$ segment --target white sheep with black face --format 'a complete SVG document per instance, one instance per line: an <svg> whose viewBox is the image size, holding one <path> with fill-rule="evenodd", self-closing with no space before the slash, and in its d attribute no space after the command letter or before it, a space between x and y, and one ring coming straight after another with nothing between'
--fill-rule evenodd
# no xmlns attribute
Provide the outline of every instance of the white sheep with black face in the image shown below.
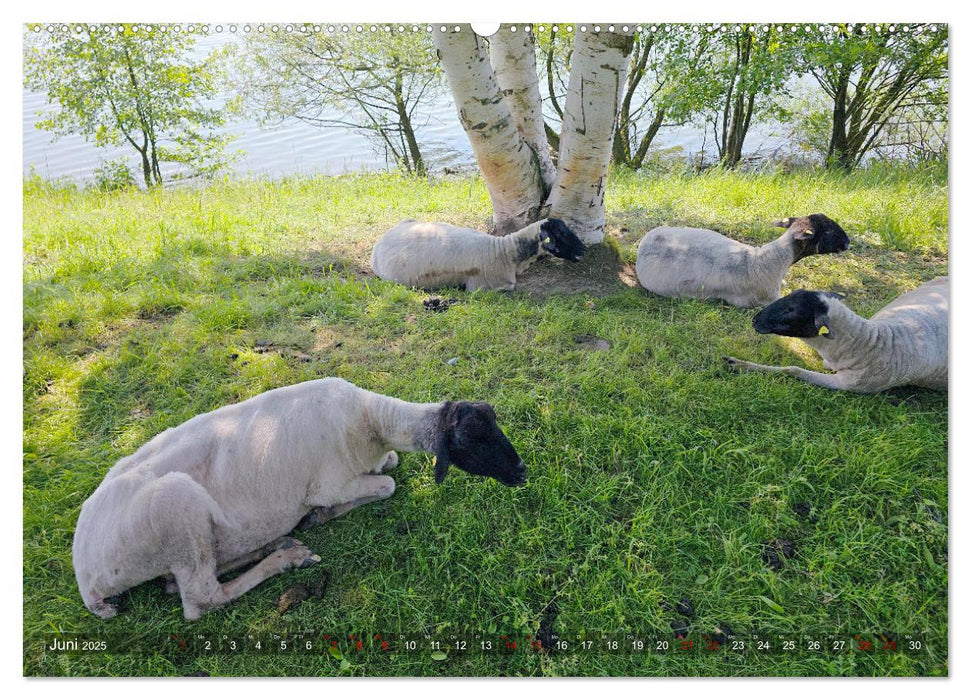
<svg viewBox="0 0 971 700"><path fill-rule="evenodd" d="M756 332L800 338L822 355L825 369L833 370L833 374L810 371L799 367L779 367L762 365L727 357L726 362L735 370L780 372L824 388L862 393L873 393L901 386L914 386L946 391L948 378L948 323L949 285L946 277L939 277L899 297L869 319L862 318L845 306L838 295L825 292L798 290L762 309L752 320Z"/></svg>
<svg viewBox="0 0 971 700"><path fill-rule="evenodd" d="M649 291L663 296L679 298L719 299L736 306L748 308L769 303L779 298L786 273L792 264L809 255L836 253L848 249L849 241L847 235L837 223L821 213L802 217L792 218L772 223L787 230L778 239L760 247L746 245L714 231L694 228L659 227L648 232L639 244L635 269L641 285Z"/></svg>
<svg viewBox="0 0 971 700"><path fill-rule="evenodd" d="M495 413L489 404L464 402L410 403L363 390L341 379L329 378L280 388L194 418L160 434L114 466L82 508L74 536L73 563L84 605L104 619L118 613L113 597L138 584L159 577L174 577L171 592L179 591L186 619L198 619L206 610L230 602L274 574L320 562L320 557L286 534L298 526L326 521L364 504L393 495L395 480L380 472L398 465L397 451L429 451L436 454L435 481L441 484L451 463L472 474L492 477L509 486L525 483L525 466L497 423ZM255 562L254 567L224 584L216 577Z"/></svg>
<svg viewBox="0 0 971 700"><path fill-rule="evenodd" d="M514 233L500 237L444 223L426 223L409 220L403 221L379 238L372 251L371 266L377 277L410 286L431 289L448 286L464 287L470 291L477 289L513 290L518 276L534 261L547 254L576 263L587 248L571 229L560 219L550 218L533 223Z"/></svg>

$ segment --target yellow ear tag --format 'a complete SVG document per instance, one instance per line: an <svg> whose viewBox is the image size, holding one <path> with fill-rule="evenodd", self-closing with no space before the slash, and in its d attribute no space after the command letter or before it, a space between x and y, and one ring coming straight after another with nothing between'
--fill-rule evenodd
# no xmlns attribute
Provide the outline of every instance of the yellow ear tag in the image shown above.
<svg viewBox="0 0 971 700"><path fill-rule="evenodd" d="M819 328L818 335L822 336L829 335L830 331L827 326L824 325Z"/></svg>

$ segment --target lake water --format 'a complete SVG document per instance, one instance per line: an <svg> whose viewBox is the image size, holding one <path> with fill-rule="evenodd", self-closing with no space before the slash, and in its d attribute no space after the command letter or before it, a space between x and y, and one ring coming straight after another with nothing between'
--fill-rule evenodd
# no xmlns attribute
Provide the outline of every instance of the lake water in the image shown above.
<svg viewBox="0 0 971 700"><path fill-rule="evenodd" d="M277 178L297 174L322 174L331 175L367 170L386 170L389 166L384 157L363 135L342 127L318 127L292 118L273 125L262 126L255 121L244 119L227 124L221 131L235 136L227 151L243 151L232 167L237 175ZM98 148L78 136L67 136L54 140L51 133L35 128L41 113L50 111L46 94L23 90L23 165L25 174L33 171L47 179L62 178L77 182L87 181L102 162L125 157L136 174L140 172L139 160L130 147ZM472 152L450 100L440 100L424 110L429 121L418 133L431 165L436 168L474 165ZM213 35L198 38L195 49L200 57L229 42L238 42L239 38L229 34Z"/></svg>
<svg viewBox="0 0 971 700"><path fill-rule="evenodd" d="M344 128L312 126L292 118L272 127L263 127L252 121L237 121L228 125L222 130L235 136L227 150L244 152L232 167L237 175L256 175L276 178L287 175L320 173L329 175L366 170L385 170L388 166L385 159L364 136ZM52 142L52 133L37 129L38 112L47 108L46 95L24 91L23 119L24 173L34 172L48 179L63 178L79 182L90 179L95 169L104 161L125 157L135 173L140 173L139 161L132 148L98 148L78 136L64 136ZM419 131L419 138L433 167L474 165L471 150L451 105L435 105L428 124Z"/></svg>
<svg viewBox="0 0 971 700"><path fill-rule="evenodd" d="M262 126L251 120L234 121L222 130L235 136L228 150L244 152L231 166L236 176L259 176L273 178L303 174L335 175L352 172L386 170L389 166L384 157L364 136L343 127L318 127L292 118L274 125ZM54 141L51 133L37 129L38 113L49 110L46 94L23 90L23 168L25 174L34 172L47 179L65 179L80 183L90 180L95 169L105 161L126 157L137 177L140 165L131 148L98 148L78 136L66 136ZM418 137L430 169L459 168L475 165L474 157L450 97L434 99L423 111L428 122L418 130ZM686 153L698 153L706 143L702 128L690 125L662 131L658 136L656 148L677 148ZM747 141L748 150L771 151L785 141L765 128L754 128ZM196 50L202 55L227 42L238 41L238 37L226 34L213 34L197 40ZM710 136L707 143L709 154L713 147Z"/></svg>

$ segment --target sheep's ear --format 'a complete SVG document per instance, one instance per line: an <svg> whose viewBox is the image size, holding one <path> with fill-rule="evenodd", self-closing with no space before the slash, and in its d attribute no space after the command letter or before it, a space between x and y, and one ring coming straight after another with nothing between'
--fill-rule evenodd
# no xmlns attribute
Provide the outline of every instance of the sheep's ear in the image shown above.
<svg viewBox="0 0 971 700"><path fill-rule="evenodd" d="M828 339L832 339L835 337L829 325L830 322L828 317L828 313L817 314L815 321L815 326L817 331L817 335Z"/></svg>
<svg viewBox="0 0 971 700"><path fill-rule="evenodd" d="M811 238L815 235L813 229L809 228L805 228L796 232L793 237L797 240L806 240Z"/></svg>
<svg viewBox="0 0 971 700"><path fill-rule="evenodd" d="M434 473L435 483L440 484L444 481L451 463L447 451L442 444L442 446L436 453L436 460Z"/></svg>
<svg viewBox="0 0 971 700"><path fill-rule="evenodd" d="M791 224L794 218L790 218L784 219L777 221L771 223L772 226L782 228L788 228Z"/></svg>

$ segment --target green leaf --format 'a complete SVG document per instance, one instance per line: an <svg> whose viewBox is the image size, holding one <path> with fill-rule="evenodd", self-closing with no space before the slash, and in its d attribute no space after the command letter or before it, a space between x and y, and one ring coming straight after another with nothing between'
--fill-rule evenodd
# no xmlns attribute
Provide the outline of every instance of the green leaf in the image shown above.
<svg viewBox="0 0 971 700"><path fill-rule="evenodd" d="M442 651L436 651L431 653L431 659L438 661L442 661L447 659L447 654Z"/></svg>
<svg viewBox="0 0 971 700"><path fill-rule="evenodd" d="M759 598L764 602L772 609L777 613L784 614L784 608L780 605L771 599L767 597L759 595Z"/></svg>

